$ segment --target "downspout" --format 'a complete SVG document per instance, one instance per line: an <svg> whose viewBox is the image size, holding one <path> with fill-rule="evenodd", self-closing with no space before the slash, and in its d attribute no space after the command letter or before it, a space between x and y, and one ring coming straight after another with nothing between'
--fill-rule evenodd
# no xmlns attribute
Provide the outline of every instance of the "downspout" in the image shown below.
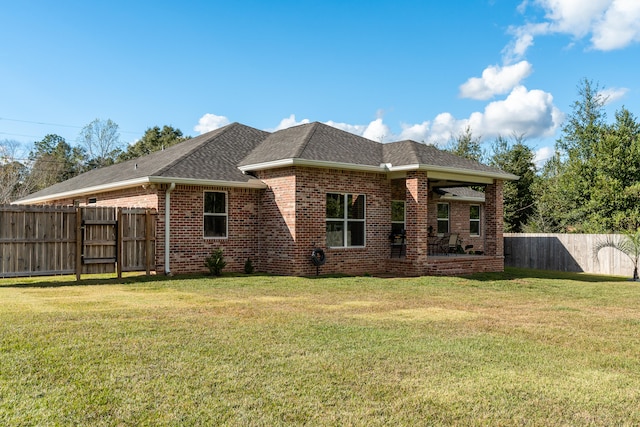
<svg viewBox="0 0 640 427"><path fill-rule="evenodd" d="M164 250L165 260L164 264L165 270L165 275L171 276L170 263L170 194L175 188L175 182L172 182L166 190L165 197L165 252Z"/></svg>

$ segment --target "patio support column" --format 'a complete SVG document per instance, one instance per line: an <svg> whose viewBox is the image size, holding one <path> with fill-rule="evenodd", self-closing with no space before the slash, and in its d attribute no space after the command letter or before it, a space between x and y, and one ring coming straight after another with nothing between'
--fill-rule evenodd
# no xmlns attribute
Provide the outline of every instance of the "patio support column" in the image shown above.
<svg viewBox="0 0 640 427"><path fill-rule="evenodd" d="M406 259L412 261L417 274L422 274L427 262L428 247L427 243L428 211L428 179L426 173L421 171L412 171L407 173L406 178L406 202L405 206L406 224Z"/></svg>
<svg viewBox="0 0 640 427"><path fill-rule="evenodd" d="M485 191L485 233L486 237L485 250L485 254L489 256L503 257L504 253L503 228L503 182L495 180L493 184L487 185Z"/></svg>

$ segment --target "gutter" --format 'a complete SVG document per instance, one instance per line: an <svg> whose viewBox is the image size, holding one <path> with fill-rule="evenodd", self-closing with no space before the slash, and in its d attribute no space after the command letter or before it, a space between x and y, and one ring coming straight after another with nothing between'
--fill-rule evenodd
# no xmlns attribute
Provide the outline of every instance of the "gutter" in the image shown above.
<svg viewBox="0 0 640 427"><path fill-rule="evenodd" d="M175 182L171 182L165 193L165 257L165 275L170 276L172 275L170 268L170 193L174 190L176 185Z"/></svg>
<svg viewBox="0 0 640 427"><path fill-rule="evenodd" d="M292 158L278 160L265 162L261 163L244 165L238 166L238 169L243 172L264 170L268 169L291 166L301 166L322 168L337 169L351 170L381 173L387 172L387 165L383 164L379 166L337 162Z"/></svg>
<svg viewBox="0 0 640 427"><path fill-rule="evenodd" d="M412 164L408 165L390 166L389 171L410 171L421 170L425 171L449 173L463 175L482 177L503 180L519 180L519 176L510 173L502 172L504 173L499 173L492 171L484 171L460 168L448 166L443 166L423 164Z"/></svg>
<svg viewBox="0 0 640 427"><path fill-rule="evenodd" d="M390 163L383 163L378 166L326 161L292 158L238 166L238 169L244 173L251 171L256 171L274 168L293 166L300 166L324 168L339 169L381 173L415 171L419 170L422 171L448 173L491 179L506 180L518 180L519 176L510 173L482 170L477 170L453 167L449 166L442 166L419 163L395 166Z"/></svg>
<svg viewBox="0 0 640 427"><path fill-rule="evenodd" d="M36 197L28 197L12 202L12 204L31 204L40 203L67 198L91 195L93 196L100 193L151 184L174 184L202 186L212 186L261 189L266 188L266 184L259 180L254 178L244 181L228 181L182 178L169 178L153 176L144 177L104 184L72 190Z"/></svg>
<svg viewBox="0 0 640 427"><path fill-rule="evenodd" d="M438 200L451 201L473 202L480 203L484 203L486 198L482 197L462 196L443 195L436 199Z"/></svg>

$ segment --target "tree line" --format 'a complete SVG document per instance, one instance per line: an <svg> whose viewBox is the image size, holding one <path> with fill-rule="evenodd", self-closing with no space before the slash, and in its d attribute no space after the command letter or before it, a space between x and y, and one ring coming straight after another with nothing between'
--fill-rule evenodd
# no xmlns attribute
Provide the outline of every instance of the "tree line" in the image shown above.
<svg viewBox="0 0 640 427"><path fill-rule="evenodd" d="M18 142L9 140L0 141L0 204L8 203L55 184L64 181L89 170L106 166L132 159L172 146L189 138L178 129L166 125L161 128L156 126L147 129L141 139L126 147L120 138L118 125L111 120L96 119L82 128L78 138L78 144L73 146L62 137L55 134L48 134L42 140L33 142L33 147L28 154L22 154Z"/></svg>
<svg viewBox="0 0 640 427"><path fill-rule="evenodd" d="M483 162L519 176L519 181L504 182L504 228L506 232L576 233L602 233L635 232L640 226L640 122L625 106L615 112L614 120L608 124L604 106L607 100L600 86L585 78L578 84L578 96L561 129L561 133L555 144L554 155L539 170L534 162L535 154L527 144L524 135L500 136L494 141L488 154L483 151L479 136L475 138L469 128L450 142L447 150L456 154Z"/></svg>
<svg viewBox="0 0 640 427"><path fill-rule="evenodd" d="M535 154L523 135L498 136L487 151L483 150L480 137L474 135L469 127L451 141L445 149L455 154L482 162L519 176L520 180L504 182L504 232L533 232L556 233L568 232L601 233L636 231L640 226L640 124L635 116L624 107L616 111L614 121L608 124L604 107L607 101L600 86L585 78L578 86L578 96L562 127L560 136L556 142L554 155L539 169L534 162ZM72 146L59 135L48 135L35 143L26 160L13 157L17 142L0 140L0 203L7 203L91 169L105 166L142 156L189 139L181 131L170 126L148 128L140 140L124 149L119 137L118 126L110 120L104 121L97 119L81 129L78 146Z"/></svg>

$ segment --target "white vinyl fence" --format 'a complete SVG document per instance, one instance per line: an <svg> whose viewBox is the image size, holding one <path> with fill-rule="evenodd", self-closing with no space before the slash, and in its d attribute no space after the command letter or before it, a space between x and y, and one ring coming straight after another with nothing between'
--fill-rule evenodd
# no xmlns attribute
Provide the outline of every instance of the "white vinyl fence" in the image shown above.
<svg viewBox="0 0 640 427"><path fill-rule="evenodd" d="M607 248L600 251L596 259L594 252L594 248L597 242L608 236L603 234L552 234L530 233L504 233L505 266L549 270L592 273L609 275L632 276L633 270L633 263L625 254L615 249Z"/></svg>

